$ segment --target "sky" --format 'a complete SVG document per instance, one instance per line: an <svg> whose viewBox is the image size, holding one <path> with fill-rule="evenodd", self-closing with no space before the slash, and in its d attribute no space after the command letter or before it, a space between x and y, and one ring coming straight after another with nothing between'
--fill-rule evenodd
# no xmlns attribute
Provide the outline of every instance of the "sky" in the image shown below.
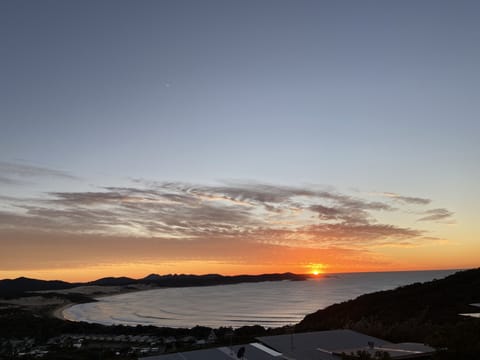
<svg viewBox="0 0 480 360"><path fill-rule="evenodd" d="M81 281L107 276L142 277L150 273L249 274L280 272L339 272L469 268L480 266L480 188L480 118L480 29L478 1L421 1L189 0L99 0L3 0L0 9L0 278L27 277Z"/></svg>

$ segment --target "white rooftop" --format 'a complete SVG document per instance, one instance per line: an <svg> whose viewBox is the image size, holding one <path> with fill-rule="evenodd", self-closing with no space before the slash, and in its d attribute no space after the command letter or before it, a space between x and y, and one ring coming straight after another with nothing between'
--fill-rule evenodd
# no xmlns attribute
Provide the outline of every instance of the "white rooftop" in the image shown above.
<svg viewBox="0 0 480 360"><path fill-rule="evenodd" d="M395 344L387 341L350 330L331 330L322 331L261 337L257 338L258 342L230 347L221 347L139 358L139 360L226 360L239 359L238 355L243 351L243 359L250 360L339 360L342 353L349 354L355 354L359 351L365 351L373 354L377 351L383 351L388 352L392 359L399 359L416 358L434 353L434 348L418 343L403 343Z"/></svg>

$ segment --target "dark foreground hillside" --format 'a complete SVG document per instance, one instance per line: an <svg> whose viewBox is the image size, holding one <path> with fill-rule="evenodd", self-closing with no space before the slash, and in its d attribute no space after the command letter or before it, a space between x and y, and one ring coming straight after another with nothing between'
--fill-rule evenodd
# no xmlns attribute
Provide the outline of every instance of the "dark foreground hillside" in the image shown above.
<svg viewBox="0 0 480 360"><path fill-rule="evenodd" d="M361 296L356 299L333 305L306 316L296 327L296 331L307 331L340 328L348 328L371 335L397 342L410 341L421 341L438 348L446 347L450 349L443 356L450 359L480 359L480 320L458 315L464 313L480 312L480 308L469 305L473 303L480 303L480 268L459 272L440 280L434 280L423 284L417 283L392 290L374 293Z"/></svg>

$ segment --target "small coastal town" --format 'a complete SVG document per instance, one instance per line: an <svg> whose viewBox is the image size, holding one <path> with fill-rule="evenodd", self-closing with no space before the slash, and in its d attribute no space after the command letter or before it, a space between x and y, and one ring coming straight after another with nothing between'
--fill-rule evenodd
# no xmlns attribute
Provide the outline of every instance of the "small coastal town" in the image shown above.
<svg viewBox="0 0 480 360"><path fill-rule="evenodd" d="M350 330L330 330L295 334L288 334L255 338L257 342L231 347L219 347L189 352L181 352L168 355L142 357L138 360L201 360L205 359L226 360L236 359L255 360L311 360L315 359L322 360L340 360L350 357L354 359L362 359L366 358L383 360L390 359L424 359L433 355L436 349L419 343L405 343L395 344Z"/></svg>
<svg viewBox="0 0 480 360"><path fill-rule="evenodd" d="M212 329L212 331L207 338L196 338L192 336L183 336L177 338L173 336L164 337L147 335L139 335L93 334L89 335L81 334L64 334L50 338L43 342L39 341L32 337L19 338L0 338L0 359L19 358L27 359L34 358L48 358L56 354L75 353L75 351L90 352L100 354L104 357L114 356L120 359L126 358L131 359L140 358L147 355L156 355L174 351L184 348L202 347L208 344L214 344L217 340Z"/></svg>
<svg viewBox="0 0 480 360"><path fill-rule="evenodd" d="M278 359L297 360L307 360L312 359L333 360L342 359L342 355L346 355L361 358L362 354L368 354L373 357L381 354L386 359L418 359L433 355L436 349L419 343L404 343L396 344L349 330L335 330L261 337L256 338L254 342L237 345L214 347L220 342L213 329L206 338L196 338L192 336L185 336L177 338L173 336L165 337L143 335L110 335L106 334L92 335L66 334L50 338L43 344L38 344L34 338L12 339L0 338L0 357L14 359L49 358L56 354L73 354L77 351L96 353L105 358L152 360L200 360L205 359L228 360L236 357L241 359L258 360ZM226 335L233 337L233 331Z"/></svg>

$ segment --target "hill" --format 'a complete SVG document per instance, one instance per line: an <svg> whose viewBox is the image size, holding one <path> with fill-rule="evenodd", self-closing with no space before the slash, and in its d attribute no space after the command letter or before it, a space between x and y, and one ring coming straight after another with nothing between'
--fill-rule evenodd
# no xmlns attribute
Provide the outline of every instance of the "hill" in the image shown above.
<svg viewBox="0 0 480 360"><path fill-rule="evenodd" d="M74 287L78 285L75 284L57 280L48 281L42 280L32 279L24 277L22 277L15 279L10 279L0 280L0 295L20 294L26 291L56 290L66 289Z"/></svg>
<svg viewBox="0 0 480 360"><path fill-rule="evenodd" d="M85 283L70 283L58 280L50 281L31 279L22 277L15 279L0 280L0 296L17 295L27 292L34 291L57 290L68 289L80 286L125 286L137 284L142 284L160 287L180 287L207 286L231 284L250 282L277 281L281 281L285 280L296 281L306 280L309 276L290 273L283 273L281 274L244 275L226 276L215 274L199 275L177 274L161 275L153 274L141 279L134 279L126 277L108 277Z"/></svg>
<svg viewBox="0 0 480 360"><path fill-rule="evenodd" d="M384 291L363 295L353 300L333 305L306 316L295 328L298 332L340 328L348 328L374 336L399 342L408 341L421 341L436 347L447 347L456 354L456 358L461 359L463 355L467 358L473 354L480 359L480 319L472 318L458 315L462 313L480 312L480 308L471 306L472 303L480 303L480 268L458 272L443 279L400 287L394 290Z"/></svg>

